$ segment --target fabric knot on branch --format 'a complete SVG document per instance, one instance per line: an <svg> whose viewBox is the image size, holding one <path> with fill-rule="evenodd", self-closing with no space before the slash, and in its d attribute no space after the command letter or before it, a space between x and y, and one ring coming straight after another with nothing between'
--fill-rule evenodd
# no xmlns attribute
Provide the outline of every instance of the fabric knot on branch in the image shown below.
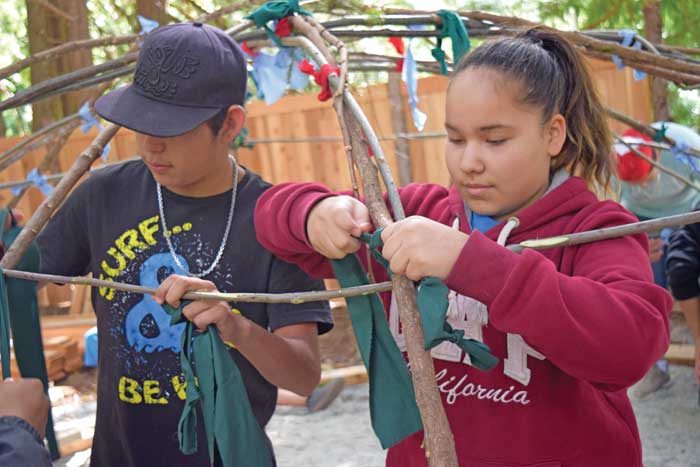
<svg viewBox="0 0 700 467"><path fill-rule="evenodd" d="M394 47L396 51L401 57L397 60L396 67L396 72L402 72L404 63L405 47L404 42L402 37L392 37L388 40Z"/></svg>
<svg viewBox="0 0 700 467"><path fill-rule="evenodd" d="M99 131L103 130L103 128L99 121L92 112L89 103L85 102L81 107L78 112L79 115L83 122L81 129L85 135L91 128L96 127ZM110 146L108 142L104 148L101 157L103 161L106 161L108 153L110 152Z"/></svg>
<svg viewBox="0 0 700 467"><path fill-rule="evenodd" d="M282 22L285 18L295 14L310 16L309 12L300 8L298 0L274 0L266 3L245 18L253 21L256 27L264 29L270 38L278 47L283 47L278 38L288 36L291 32L292 28L288 21ZM279 20L274 31L268 26L269 21Z"/></svg>
<svg viewBox="0 0 700 467"><path fill-rule="evenodd" d="M640 41L636 40L636 32L632 30L622 30L618 31L618 35L622 37L621 45L625 47L630 47L635 50L641 50L642 44ZM625 66L622 60L618 55L612 54L611 58L617 68L621 70L625 68ZM646 73L638 70L634 69L633 74L635 81L640 81L646 77Z"/></svg>
<svg viewBox="0 0 700 467"><path fill-rule="evenodd" d="M446 320L449 304L449 289L436 277L427 276L418 283L417 299L418 309L420 314L424 332L424 350L429 350L447 340L457 345L471 357L472 366L486 371L492 369L498 362L498 358L491 354L489 347L479 341L472 339L464 339L464 332L460 330L454 330ZM392 275L387 261L378 250L384 245L380 237L383 229L379 229L372 234L363 233L360 238L363 242L367 243L374 258Z"/></svg>
<svg viewBox="0 0 700 467"><path fill-rule="evenodd" d="M470 47L470 42L467 30L460 16L454 12L445 10L440 10L437 14L443 23L438 33L437 44L431 51L432 56L437 60L440 65L440 70L441 74L445 75L449 72L445 61L446 55L442 48L442 39L448 37L451 39L452 47L452 56L454 65L458 64L463 55L469 51Z"/></svg>
<svg viewBox="0 0 700 467"><path fill-rule="evenodd" d="M332 97L332 92L330 88L329 75L334 74L338 76L340 75L340 71L339 67L328 64L324 64L317 70L312 63L305 59L299 63L299 69L304 73L314 77L314 81L321 87L321 91L317 97L319 101L325 101Z"/></svg>
<svg viewBox="0 0 700 467"><path fill-rule="evenodd" d="M666 133L668 128L666 124L662 123L660 127L656 132L653 137L653 140L657 142L662 142L664 141L666 137Z"/></svg>

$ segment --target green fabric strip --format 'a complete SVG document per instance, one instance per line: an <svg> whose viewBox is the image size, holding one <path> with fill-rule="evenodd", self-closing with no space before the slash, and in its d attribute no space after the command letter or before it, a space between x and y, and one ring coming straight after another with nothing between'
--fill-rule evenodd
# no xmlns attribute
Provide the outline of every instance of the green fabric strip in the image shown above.
<svg viewBox="0 0 700 467"><path fill-rule="evenodd" d="M427 277L420 281L417 294L417 302L425 337L424 345L426 350L431 349L442 342L447 341L454 343L470 356L472 366L485 371L490 370L498 364L498 358L491 354L489 347L483 343L474 339L464 339L464 330L454 330L446 320L446 316L449 305L449 289L438 279L434 277Z"/></svg>
<svg viewBox="0 0 700 467"><path fill-rule="evenodd" d="M440 28L436 46L431 50L431 54L439 62L441 74L446 75L449 73L445 59L446 55L442 48L442 39L448 37L451 39L452 47L452 55L454 67L458 64L464 54L468 52L470 48L470 40L465 26L462 20L458 14L454 12L446 10L441 10L436 14L442 19L442 26Z"/></svg>
<svg viewBox="0 0 700 467"><path fill-rule="evenodd" d="M449 289L438 279L434 277L426 277L418 283L417 303L424 332L424 348L428 350L445 341L451 342L457 345L470 356L472 366L482 370L487 371L496 366L499 360L490 351L489 347L479 341L472 339L464 339L464 330L454 330L446 320L446 316L449 306ZM372 234L363 233L360 238L363 242L367 243L374 258L387 269L390 276L391 274L386 260L379 251L382 246L381 234L384 229L379 229Z"/></svg>
<svg viewBox="0 0 700 467"><path fill-rule="evenodd" d="M349 313L362 359L368 372L371 422L375 433L384 449L393 446L408 436L422 429L422 424L415 400L415 395L406 363L391 334L382 303L377 293L365 296L347 297ZM336 277L343 288L368 284L369 282L360 262L355 255L349 255L342 259L331 261Z"/></svg>
<svg viewBox="0 0 700 467"><path fill-rule="evenodd" d="M10 331L14 339L13 343L16 362L22 377L40 379L48 393L48 375L45 362L40 323L40 316L35 282L11 278L6 279L0 271L1 279L2 297L0 301L3 309L0 314L1 341L9 341ZM21 271L39 272L39 249L33 242L15 267ZM51 412L49 411L46 428L46 436L50 453L53 460L60 458ZM12 245L22 229L16 226L12 226L6 231L2 233L2 241L6 249ZM8 212L4 208L0 213L0 226L4 226ZM0 345L0 351L3 355L7 354L9 360L9 343L7 352L3 349L4 345ZM3 364L3 375L5 378L5 369Z"/></svg>
<svg viewBox="0 0 700 467"><path fill-rule="evenodd" d="M9 306L7 295L7 288L4 274L0 269L0 355L3 379L11 378L10 338Z"/></svg>
<svg viewBox="0 0 700 467"><path fill-rule="evenodd" d="M165 310L172 316L171 323L187 322L183 336L180 357L182 369L186 380L186 395L185 404L178 427L178 434L181 452L191 454L197 451L197 406L201 408L207 440L207 447L212 465L216 462L224 467L248 466L253 467L273 467L273 455L267 442L265 433L256 420L251 407L240 371L214 326L210 326L205 332L196 332L192 323L186 320L182 314L183 303L180 309L164 306Z"/></svg>
<svg viewBox="0 0 700 467"><path fill-rule="evenodd" d="M662 142L665 140L668 127L667 126L664 121L654 135L653 140L657 142Z"/></svg>
<svg viewBox="0 0 700 467"><path fill-rule="evenodd" d="M245 18L253 21L256 27L264 29L269 37L279 47L283 47L278 38L268 26L268 21L277 20L295 14L310 16L309 12L300 8L298 0L273 0L267 2Z"/></svg>

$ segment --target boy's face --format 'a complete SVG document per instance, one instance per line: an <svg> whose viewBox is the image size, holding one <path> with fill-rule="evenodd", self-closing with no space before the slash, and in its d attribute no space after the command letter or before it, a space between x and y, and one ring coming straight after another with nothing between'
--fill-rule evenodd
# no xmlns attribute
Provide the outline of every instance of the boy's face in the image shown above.
<svg viewBox="0 0 700 467"><path fill-rule="evenodd" d="M185 195L201 196L206 195L206 185L208 181L219 176L221 152L226 150L226 145L221 143L221 138L217 137L205 122L191 131L179 136L163 138L136 133L136 140L138 152L157 182L174 192Z"/></svg>

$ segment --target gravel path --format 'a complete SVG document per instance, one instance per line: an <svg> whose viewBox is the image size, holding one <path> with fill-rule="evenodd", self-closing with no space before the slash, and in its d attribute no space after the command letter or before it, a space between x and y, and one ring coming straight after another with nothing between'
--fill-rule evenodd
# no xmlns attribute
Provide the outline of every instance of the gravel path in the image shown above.
<svg viewBox="0 0 700 467"><path fill-rule="evenodd" d="M267 429L275 447L279 467L382 467L384 463L384 453L372 433L368 410L368 385L359 385L346 388L338 399L325 411L309 415L302 408L279 407ZM688 367L670 366L673 384L642 400L633 400L642 437L644 452L644 463L646 467L700 467L700 409L698 405L698 387L694 381L692 369Z"/></svg>

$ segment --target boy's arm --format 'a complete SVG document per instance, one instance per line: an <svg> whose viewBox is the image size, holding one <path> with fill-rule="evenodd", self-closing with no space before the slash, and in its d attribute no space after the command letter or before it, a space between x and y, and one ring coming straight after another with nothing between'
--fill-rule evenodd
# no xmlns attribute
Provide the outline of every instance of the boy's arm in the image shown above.
<svg viewBox="0 0 700 467"><path fill-rule="evenodd" d="M333 327L330 311L327 302L319 302L296 304L270 304L267 308L269 330L232 311L229 303L217 301L194 301L183 308L183 314L199 328L204 329L211 324L216 326L222 339L236 348L271 384L307 396L317 385L320 379L320 359L317 335L328 331ZM272 263L267 288L268 293L296 291L323 290L323 283L309 278L297 267L274 258ZM173 306L180 306L179 301L186 291L198 290L215 291L215 284L200 279L173 275L164 280L154 298L159 303L167 302Z"/></svg>

